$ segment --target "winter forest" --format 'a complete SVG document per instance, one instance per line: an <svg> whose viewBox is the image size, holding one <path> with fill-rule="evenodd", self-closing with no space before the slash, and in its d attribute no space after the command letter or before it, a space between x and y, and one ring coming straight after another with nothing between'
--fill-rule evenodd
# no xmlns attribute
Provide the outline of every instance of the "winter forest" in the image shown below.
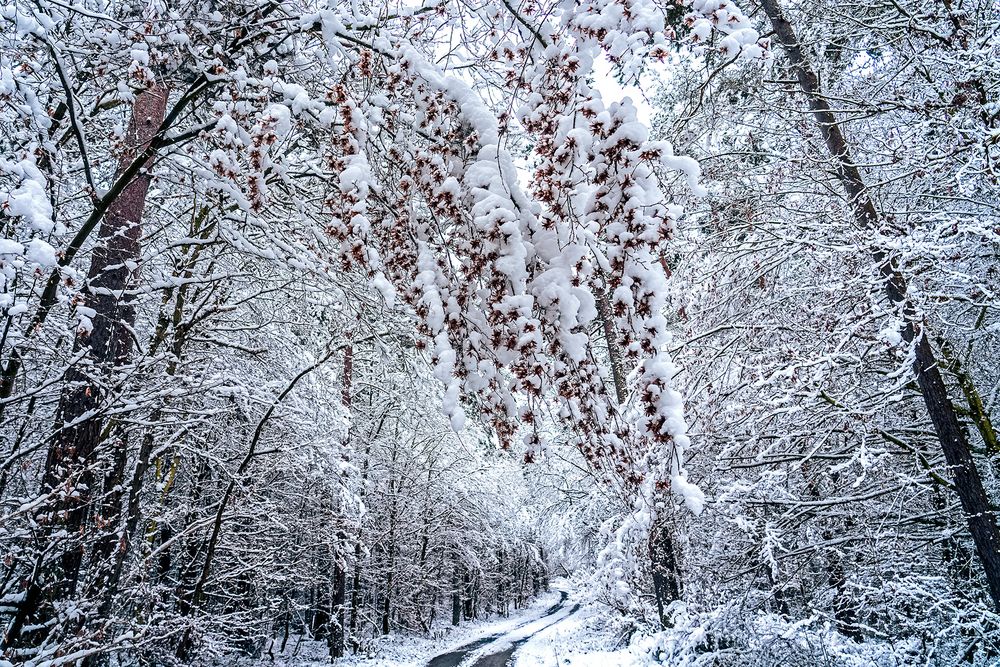
<svg viewBox="0 0 1000 667"><path fill-rule="evenodd" d="M993 0L1 0L0 5L0 667L257 666L460 667L890 667L1000 664L1000 4Z"/></svg>

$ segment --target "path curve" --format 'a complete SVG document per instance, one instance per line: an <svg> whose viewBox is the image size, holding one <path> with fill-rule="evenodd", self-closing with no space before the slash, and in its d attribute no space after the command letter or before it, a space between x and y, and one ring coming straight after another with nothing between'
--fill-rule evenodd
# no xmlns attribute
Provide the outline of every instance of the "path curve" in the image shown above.
<svg viewBox="0 0 1000 667"><path fill-rule="evenodd" d="M537 630L533 633L514 642L506 649L496 653L486 655L482 657L474 663L473 667L506 667L512 660L514 653L523 645L539 633L563 621L574 613L581 607L576 603L569 613L554 620Z"/></svg>
<svg viewBox="0 0 1000 667"><path fill-rule="evenodd" d="M542 615L526 621L507 631L489 635L464 645L454 650L431 659L426 667L458 667L471 653L524 627L556 614L564 607L568 595L565 591L561 591L561 599L554 605L546 610ZM514 642L504 650L497 653L485 655L474 663L473 667L504 667L517 649L535 634L527 636ZM538 629L536 633L548 628L554 623L563 620L563 617ZM569 614L576 612L580 605L575 605Z"/></svg>

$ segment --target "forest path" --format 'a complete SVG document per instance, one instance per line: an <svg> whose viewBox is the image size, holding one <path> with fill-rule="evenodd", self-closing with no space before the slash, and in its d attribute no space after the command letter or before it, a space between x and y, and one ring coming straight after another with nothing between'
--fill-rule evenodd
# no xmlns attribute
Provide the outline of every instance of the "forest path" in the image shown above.
<svg viewBox="0 0 1000 667"><path fill-rule="evenodd" d="M447 653L432 658L426 667L457 667L474 652L483 647L512 635L517 636L516 640L504 645L502 651L481 656L471 667L504 667L510 660L516 650L536 633L546 629L577 611L580 605L575 605L569 613L539 628L526 636L521 636L518 631L529 625L535 624L558 613L565 605L568 595L565 591L561 591L561 597L559 601L539 616L523 623L510 630L489 635L467 644Z"/></svg>

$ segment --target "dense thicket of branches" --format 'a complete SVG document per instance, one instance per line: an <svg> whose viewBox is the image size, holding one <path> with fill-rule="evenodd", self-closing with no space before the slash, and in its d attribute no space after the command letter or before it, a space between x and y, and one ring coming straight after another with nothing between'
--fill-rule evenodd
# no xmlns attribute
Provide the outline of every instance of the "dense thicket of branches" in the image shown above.
<svg viewBox="0 0 1000 667"><path fill-rule="evenodd" d="M398 630L420 633L523 606L558 567L589 573L588 585L656 664L987 664L1000 656L1000 540L996 520L998 438L992 419L1000 397L1000 11L988 0L787 3L719 0L544 2L122 2L19 0L0 8L0 612L2 661L36 665L119 663L187 664L288 650L303 638L325 640L334 659ZM638 99L607 99L603 62L620 81L652 92L653 128L643 126Z"/></svg>
<svg viewBox="0 0 1000 667"><path fill-rule="evenodd" d="M755 17L762 33L774 29L774 65L759 79L708 51L699 60L705 69L673 77L658 99L660 131L681 150L699 158L711 195L693 206L677 250L675 311L687 412L698 453L690 472L714 500L703 520L682 522L693 543L684 558L689 590L688 625L712 627L719 647L741 643L755 664L811 664L822 659L900 664L988 664L997 658L997 599L982 558L997 558L995 542L984 551L969 529L977 519L995 534L997 439L991 417L997 406L998 312L998 126L997 11L988 3L777 3L766 0ZM946 438L928 408L928 387L917 378L923 369L938 369L960 432ZM970 513L965 494L980 493L981 509ZM959 465L949 457L949 443L965 451ZM701 573L721 568L727 577L705 579ZM920 357L920 335L932 362ZM970 475L982 480L979 489L970 489Z"/></svg>

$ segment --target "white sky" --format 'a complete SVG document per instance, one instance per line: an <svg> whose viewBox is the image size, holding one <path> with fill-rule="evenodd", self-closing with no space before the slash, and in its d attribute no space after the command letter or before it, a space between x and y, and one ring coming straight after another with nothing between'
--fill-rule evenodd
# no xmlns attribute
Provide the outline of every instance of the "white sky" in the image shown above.
<svg viewBox="0 0 1000 667"><path fill-rule="evenodd" d="M602 54L594 63L595 86L601 93L606 105L629 96L636 107L638 119L649 128L653 114L651 100L656 91L657 79L655 73L647 74L643 82L643 90L635 86L621 86L611 73L611 65Z"/></svg>

